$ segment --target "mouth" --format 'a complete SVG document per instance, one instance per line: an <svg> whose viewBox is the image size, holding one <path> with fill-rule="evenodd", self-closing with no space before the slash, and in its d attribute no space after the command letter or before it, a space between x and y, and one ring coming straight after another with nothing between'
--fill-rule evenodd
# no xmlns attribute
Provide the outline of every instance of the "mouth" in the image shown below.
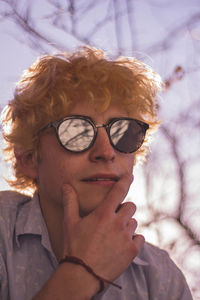
<svg viewBox="0 0 200 300"><path fill-rule="evenodd" d="M112 174L97 174L90 176L83 179L80 181L90 184L94 184L102 186L109 186L114 184L119 180L119 176Z"/></svg>

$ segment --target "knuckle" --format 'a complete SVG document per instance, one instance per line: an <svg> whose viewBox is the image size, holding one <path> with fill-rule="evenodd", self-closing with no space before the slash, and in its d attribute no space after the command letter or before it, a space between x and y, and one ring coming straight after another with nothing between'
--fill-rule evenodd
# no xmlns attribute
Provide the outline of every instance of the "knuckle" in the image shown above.
<svg viewBox="0 0 200 300"><path fill-rule="evenodd" d="M122 219L121 218L117 218L115 224L115 228L120 231L124 231L124 223Z"/></svg>
<svg viewBox="0 0 200 300"><path fill-rule="evenodd" d="M98 209L100 210L94 210L93 213L92 213L97 222L98 223L102 223L106 220L107 220L108 217L106 212L104 211L106 210L102 210Z"/></svg>
<svg viewBox="0 0 200 300"><path fill-rule="evenodd" d="M124 236L126 241L130 241L130 235L129 231L126 230L124 233Z"/></svg>

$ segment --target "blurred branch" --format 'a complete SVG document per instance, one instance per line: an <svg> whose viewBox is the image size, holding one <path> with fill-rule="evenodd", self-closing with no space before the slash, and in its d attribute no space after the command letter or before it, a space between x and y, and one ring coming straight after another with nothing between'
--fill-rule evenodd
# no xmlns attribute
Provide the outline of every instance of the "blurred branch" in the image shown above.
<svg viewBox="0 0 200 300"><path fill-rule="evenodd" d="M29 34L29 44L31 41L31 46L38 49L40 48L40 51L44 51L44 49L41 43L46 43L46 44L55 46L61 49L64 47L60 45L59 46L57 42L53 41L40 32L36 30L33 20L30 15L31 8L32 4L27 4L24 8L25 11L21 14L20 9L16 1L10 0L2 0L2 2L4 2L9 5L9 7L10 11L3 14L1 14L2 18L2 19L9 18L25 32Z"/></svg>
<svg viewBox="0 0 200 300"><path fill-rule="evenodd" d="M79 33L77 29L77 25L80 20L84 18L86 13L87 12L99 4L93 2L82 9L80 6L77 10L74 0L67 0L67 6L63 8L60 6L59 2L52 0L47 0L54 8L54 12L45 16L44 19L49 20L50 24L60 30L66 35L68 34L79 42L89 45L95 45L91 38L102 28L106 26L106 24L113 22L112 9L108 8L106 16L102 19L94 24L92 24L90 31L84 35ZM30 12L32 11L33 2L29 2L23 7L22 11L19 6L19 2L15 0L1 0L8 5L7 11L0 11L1 20L9 19L15 23L22 31L27 33L28 42L30 46L38 49L43 52L45 51L43 45L50 45L59 50L67 50L71 48L67 43L65 44L60 43L60 40L53 40L52 35L50 38L46 33L42 33L40 28L38 28L34 23L34 19ZM114 16L116 33L116 38L118 45L118 55L122 54L122 44L120 31L122 30L121 25L120 18L126 14L125 10L120 11L118 8L118 0L111 0L115 2L114 3L115 12ZM66 26L66 22L69 15L71 25L71 29ZM61 17L64 13L66 16L64 23ZM111 5L111 1L107 4ZM14 38L18 39L18 35Z"/></svg>
<svg viewBox="0 0 200 300"><path fill-rule="evenodd" d="M166 80L165 81L165 88L166 92L170 87L171 89L172 84L176 82L181 80L185 74L185 73L182 67L181 66L177 66L170 77Z"/></svg>
<svg viewBox="0 0 200 300"><path fill-rule="evenodd" d="M199 22L200 22L200 13L193 14L195 15L190 16L188 20L185 20L176 27L171 30L168 30L168 34L162 39L164 40L159 41L153 45L145 49L144 52L149 54L154 53L154 54L163 51L165 51L171 47L174 40L177 40L177 36L181 34L182 33L186 33L186 31Z"/></svg>
<svg viewBox="0 0 200 300"><path fill-rule="evenodd" d="M186 231L191 240L193 240L196 245L200 246L200 240L197 239L196 235L189 226L184 220L184 213L186 206L187 193L186 191L187 185L185 179L185 173L186 175L185 166L185 162L182 161L178 151L178 140L174 132L170 132L166 126L162 126L161 128L162 132L169 141L169 143L171 147L171 151L175 162L177 167L177 181L179 185L179 195L178 200L177 215L173 217L179 225Z"/></svg>
<svg viewBox="0 0 200 300"><path fill-rule="evenodd" d="M9 7L10 11L5 13L0 12L2 17L2 20L6 18L8 18L21 28L23 31L29 34L29 44L31 40L31 46L36 45L37 49L44 51L44 49L42 46L43 43L49 45L50 45L59 50L67 50L68 46L67 44L61 44L59 40L56 40L56 41L49 37L44 33L42 34L40 30L37 30L35 24L34 26L34 21L31 15L30 16L31 7L33 4L33 2L29 3L26 7L25 12L21 12L18 5L16 4L20 2L9 0L1 0L4 2L9 5ZM86 38L79 35L73 30L72 35L78 40L86 44L90 44L90 41ZM67 30L66 33L68 33Z"/></svg>
<svg viewBox="0 0 200 300"><path fill-rule="evenodd" d="M93 26L88 33L89 36L91 37L98 32L101 28L105 26L105 24L109 24L108 23L113 21L113 17L111 13L112 10L111 9L112 2L111 0L108 6L106 11L107 11L106 15L101 20L96 22L96 24L93 24Z"/></svg>
<svg viewBox="0 0 200 300"><path fill-rule="evenodd" d="M185 163L181 161L180 154L179 156L178 149L178 141L176 136L174 133L170 132L166 126L162 126L161 129L162 132L169 141L169 142L171 149L172 155L176 164L177 168L177 177L179 185L179 189L178 206L178 210L177 214L176 219L181 221L184 209L186 198L186 191L185 186L186 188L185 179L185 175L184 177L185 172L184 167L185 169Z"/></svg>
<svg viewBox="0 0 200 300"><path fill-rule="evenodd" d="M76 24L75 15L75 11L74 0L69 0L68 10L70 15L72 27L72 31L71 29L72 34L75 34L76 32Z"/></svg>
<svg viewBox="0 0 200 300"><path fill-rule="evenodd" d="M121 55L122 53L122 28L123 24L120 21L118 13L119 9L118 8L118 0L113 0L114 12L114 18L115 30L115 34L117 43L118 55Z"/></svg>
<svg viewBox="0 0 200 300"><path fill-rule="evenodd" d="M130 33L131 43L131 48L133 54L137 49L137 34L135 32L134 16L133 9L133 1L126 0L127 14L128 21Z"/></svg>
<svg viewBox="0 0 200 300"><path fill-rule="evenodd" d="M177 204L176 215L172 216L157 210L153 206L151 201L148 207L151 211L152 218L147 222L142 225L145 226L150 226L150 224L159 222L165 219L172 219L177 222L179 226L184 229L188 237L192 240L195 245L200 246L200 241L187 222L185 221L184 214L186 207L186 200L188 199L187 194L187 185L185 179L186 170L185 169L186 164L182 160L178 150L178 140L176 136L175 132L170 132L167 127L163 125L161 128L161 130L167 140L168 140L173 158L177 168L177 174L176 179L178 186L179 195L177 198ZM147 195L151 194L150 193L150 186L151 188L150 178L148 174L146 174L146 185ZM148 200L148 195L147 198Z"/></svg>

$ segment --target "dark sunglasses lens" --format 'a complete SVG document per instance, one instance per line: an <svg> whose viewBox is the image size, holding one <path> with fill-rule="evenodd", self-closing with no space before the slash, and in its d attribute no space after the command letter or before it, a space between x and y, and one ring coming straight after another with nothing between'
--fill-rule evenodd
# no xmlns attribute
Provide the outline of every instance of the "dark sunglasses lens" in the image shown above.
<svg viewBox="0 0 200 300"><path fill-rule="evenodd" d="M138 150L141 146L144 140L146 131L140 123L135 120L116 120L112 125L110 129L110 132L111 140L116 149L121 152L128 153L134 152Z"/></svg>
<svg viewBox="0 0 200 300"><path fill-rule="evenodd" d="M90 145L93 139L94 135L94 130L92 126L87 120L76 118L68 119L63 121L60 125L58 129L58 133L60 141L65 148L71 151L76 152L80 152L87 149Z"/></svg>

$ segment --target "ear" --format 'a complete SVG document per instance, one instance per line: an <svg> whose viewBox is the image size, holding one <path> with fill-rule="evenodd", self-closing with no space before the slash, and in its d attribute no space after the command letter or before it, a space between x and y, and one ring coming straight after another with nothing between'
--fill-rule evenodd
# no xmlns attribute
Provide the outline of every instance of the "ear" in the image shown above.
<svg viewBox="0 0 200 300"><path fill-rule="evenodd" d="M36 155L31 151L26 151L28 152L21 153L17 151L15 151L15 155L17 163L17 164L23 173L30 178L35 179L38 177L38 173L37 171L38 167L38 163Z"/></svg>

